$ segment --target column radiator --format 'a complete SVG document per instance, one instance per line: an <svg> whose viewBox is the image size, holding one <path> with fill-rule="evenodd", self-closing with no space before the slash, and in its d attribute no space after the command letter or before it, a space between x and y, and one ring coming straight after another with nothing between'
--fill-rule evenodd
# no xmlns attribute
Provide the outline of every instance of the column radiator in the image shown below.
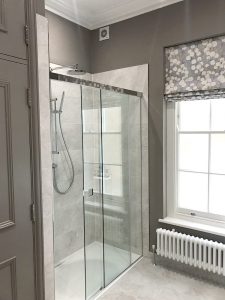
<svg viewBox="0 0 225 300"><path fill-rule="evenodd" d="M171 259L205 270L225 276L225 245L221 243L215 242L200 238L183 234L176 232L160 228L156 230L157 234L157 247L156 251L158 255Z"/></svg>

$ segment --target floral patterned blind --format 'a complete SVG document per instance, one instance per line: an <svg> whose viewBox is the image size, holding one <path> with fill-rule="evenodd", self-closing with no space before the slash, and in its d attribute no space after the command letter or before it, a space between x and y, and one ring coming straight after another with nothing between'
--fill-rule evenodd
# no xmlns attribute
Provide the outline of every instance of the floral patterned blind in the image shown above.
<svg viewBox="0 0 225 300"><path fill-rule="evenodd" d="M225 96L225 36L220 36L182 45L171 47L165 49L165 100L170 101L176 101L189 100L219 98Z"/></svg>

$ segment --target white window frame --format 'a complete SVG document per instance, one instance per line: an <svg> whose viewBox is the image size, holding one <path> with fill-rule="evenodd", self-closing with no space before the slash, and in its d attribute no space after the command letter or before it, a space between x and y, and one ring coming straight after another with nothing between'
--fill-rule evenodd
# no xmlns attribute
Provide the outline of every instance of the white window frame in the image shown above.
<svg viewBox="0 0 225 300"><path fill-rule="evenodd" d="M165 154L166 162L166 195L164 217L170 217L168 218L178 219L186 221L190 221L203 224L215 226L225 226L225 216L218 215L210 213L206 213L198 211L181 208L178 207L177 183L178 167L178 156L177 152L178 146L178 142L177 135L178 137L177 125L176 123L177 119L176 102L167 102L166 107L166 144L165 142L166 150L166 156ZM207 133L215 133L211 131ZM201 133L199 132L192 132L195 133ZM209 137L210 140L210 134ZM209 155L210 158L210 152Z"/></svg>

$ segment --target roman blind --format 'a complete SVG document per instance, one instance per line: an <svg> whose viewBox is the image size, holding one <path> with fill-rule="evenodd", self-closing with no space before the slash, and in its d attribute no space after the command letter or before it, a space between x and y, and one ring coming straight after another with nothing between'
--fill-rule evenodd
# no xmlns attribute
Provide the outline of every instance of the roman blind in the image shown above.
<svg viewBox="0 0 225 300"><path fill-rule="evenodd" d="M225 97L225 36L219 36L181 45L165 48L165 101L180 101L194 99L193 100Z"/></svg>

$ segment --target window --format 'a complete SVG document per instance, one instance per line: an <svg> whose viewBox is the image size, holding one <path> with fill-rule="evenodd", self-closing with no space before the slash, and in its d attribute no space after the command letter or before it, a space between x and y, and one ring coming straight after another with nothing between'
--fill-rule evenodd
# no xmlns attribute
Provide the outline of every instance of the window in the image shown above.
<svg viewBox="0 0 225 300"><path fill-rule="evenodd" d="M225 99L202 100L193 101L167 102L167 214L172 217L183 216L199 217L221 221L225 221Z"/></svg>

